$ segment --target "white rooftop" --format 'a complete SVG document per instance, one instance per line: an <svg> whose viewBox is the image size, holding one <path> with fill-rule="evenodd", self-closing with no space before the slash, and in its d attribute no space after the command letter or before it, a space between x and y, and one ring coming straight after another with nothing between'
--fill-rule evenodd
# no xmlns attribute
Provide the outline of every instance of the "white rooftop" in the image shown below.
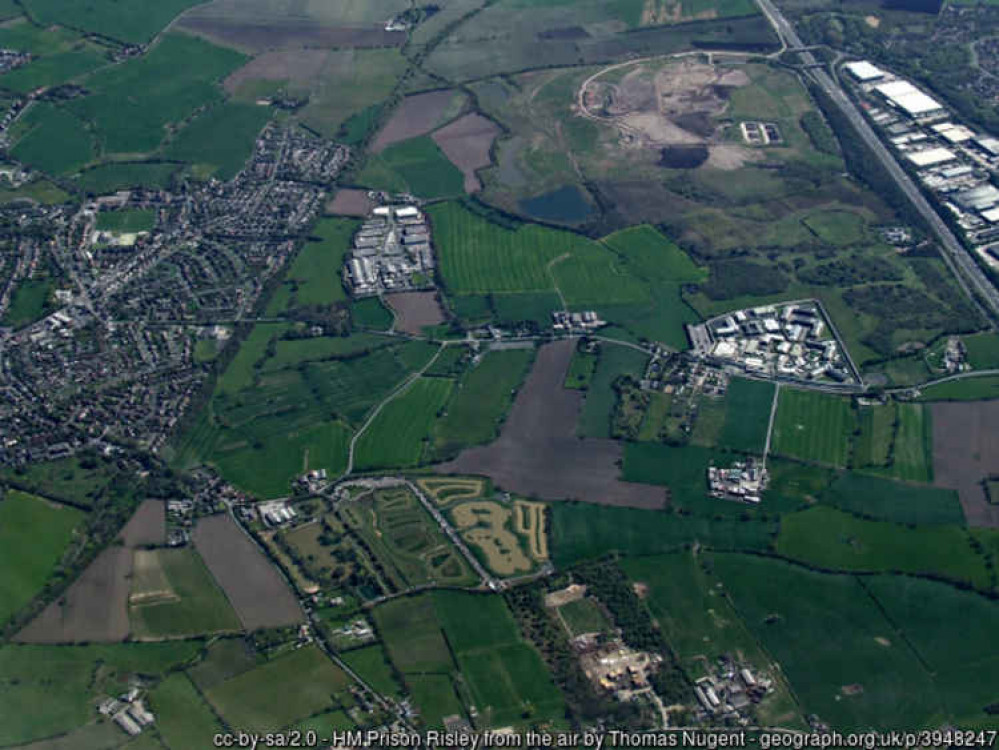
<svg viewBox="0 0 999 750"><path fill-rule="evenodd" d="M947 149L939 147L920 151L906 153L906 158L918 167L924 167L944 163L956 159L954 153Z"/></svg>
<svg viewBox="0 0 999 750"><path fill-rule="evenodd" d="M990 223L999 223L999 207L996 207L980 212L980 216L986 221Z"/></svg>
<svg viewBox="0 0 999 750"><path fill-rule="evenodd" d="M866 60L848 63L844 67L853 77L860 81L872 81L884 77L885 72L875 66Z"/></svg>
<svg viewBox="0 0 999 750"><path fill-rule="evenodd" d="M941 104L924 93L907 81L896 80L876 86L875 90L896 106L912 116L916 116L943 109Z"/></svg>

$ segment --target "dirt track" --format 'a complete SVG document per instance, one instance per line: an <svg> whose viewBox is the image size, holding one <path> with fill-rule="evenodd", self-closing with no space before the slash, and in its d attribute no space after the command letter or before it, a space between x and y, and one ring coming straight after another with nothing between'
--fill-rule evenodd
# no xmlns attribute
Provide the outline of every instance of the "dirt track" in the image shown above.
<svg viewBox="0 0 999 750"><path fill-rule="evenodd" d="M566 340L545 345L539 350L533 369L519 393L498 440L487 446L465 450L454 460L435 467L439 473L489 475L500 488L520 494L550 500L580 500L593 503L651 509L664 508L666 497L664 488L620 481L618 477L622 450L620 444L612 440L582 439L576 436L576 425L583 394L562 387L574 346L574 341Z"/></svg>
<svg viewBox="0 0 999 750"><path fill-rule="evenodd" d="M981 481L987 476L999 473L999 401L936 403L932 405L934 470L935 484L957 490L968 525L982 527L999 527L999 506L988 502Z"/></svg>
<svg viewBox="0 0 999 750"><path fill-rule="evenodd" d="M199 520L192 536L196 548L233 607L246 630L291 625L302 621L304 617L296 599L276 569L236 525L228 515L216 515Z"/></svg>

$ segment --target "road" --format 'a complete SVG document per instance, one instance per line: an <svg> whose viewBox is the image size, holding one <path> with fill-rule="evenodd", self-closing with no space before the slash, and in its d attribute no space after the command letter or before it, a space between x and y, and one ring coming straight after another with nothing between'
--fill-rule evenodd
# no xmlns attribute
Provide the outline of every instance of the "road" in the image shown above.
<svg viewBox="0 0 999 750"><path fill-rule="evenodd" d="M977 306L981 307L979 300L984 303L993 322L999 318L999 292L973 258L921 192L917 185L903 169L835 79L819 67L809 70L810 77L830 98L834 105L839 108L937 236L943 249L942 256L955 275L963 289ZM771 0L756 0L784 45L794 50L805 46L791 24L781 13ZM798 52L806 66L818 64L813 54L805 49Z"/></svg>

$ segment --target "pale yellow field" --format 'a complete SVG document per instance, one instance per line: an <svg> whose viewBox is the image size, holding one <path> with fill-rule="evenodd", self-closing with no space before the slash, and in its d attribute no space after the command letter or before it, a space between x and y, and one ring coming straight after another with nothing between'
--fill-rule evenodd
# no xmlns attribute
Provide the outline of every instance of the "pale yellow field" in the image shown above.
<svg viewBox="0 0 999 750"><path fill-rule="evenodd" d="M157 550L134 550L133 557L133 567L129 603L133 605L157 604L166 602L180 600L173 590L163 570Z"/></svg>
<svg viewBox="0 0 999 750"><path fill-rule="evenodd" d="M543 562L549 560L548 540L545 525L545 506L541 503L518 500L514 503L515 515L515 527L517 532L527 537L531 556L538 562Z"/></svg>
<svg viewBox="0 0 999 750"><path fill-rule="evenodd" d="M479 548L487 558L487 565L497 575L506 576L529 572L533 567L533 562L525 553L517 536L507 527L512 514L511 510L493 501L465 502L452 510L452 516L458 529L463 530L462 536L469 543Z"/></svg>
<svg viewBox="0 0 999 750"><path fill-rule="evenodd" d="M461 501L480 497L485 490L485 483L483 479L467 478L422 478L417 480L418 486L426 492L438 506L444 507ZM447 496L442 499L442 495Z"/></svg>

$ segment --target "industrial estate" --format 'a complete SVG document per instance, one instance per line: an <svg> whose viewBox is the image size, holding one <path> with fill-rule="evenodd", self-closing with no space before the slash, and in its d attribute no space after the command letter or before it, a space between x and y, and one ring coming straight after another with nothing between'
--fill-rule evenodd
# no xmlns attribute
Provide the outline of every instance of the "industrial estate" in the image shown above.
<svg viewBox="0 0 999 750"><path fill-rule="evenodd" d="M825 0L643 0L371 2L20 0L0 7L0 750L189 750L216 746L407 747L665 746L680 738L714 749L725 739L792 746L918 731L916 746L994 746L999 726L999 684L994 657L999 597L999 6L958 1L840 4Z"/></svg>

